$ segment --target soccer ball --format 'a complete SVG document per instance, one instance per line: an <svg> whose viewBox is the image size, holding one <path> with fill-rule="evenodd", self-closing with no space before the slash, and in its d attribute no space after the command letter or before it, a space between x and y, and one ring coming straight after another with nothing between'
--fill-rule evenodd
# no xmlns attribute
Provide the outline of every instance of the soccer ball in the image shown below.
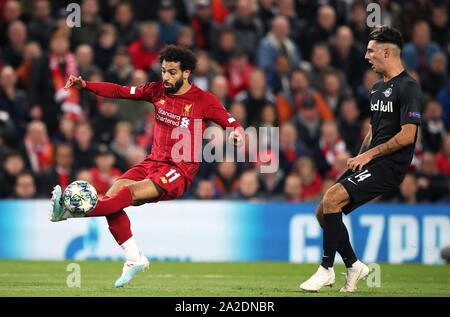
<svg viewBox="0 0 450 317"><path fill-rule="evenodd" d="M71 183L65 190L63 195L63 199L66 210L67 209L74 215L85 215L92 211L95 207L98 201L98 197L97 193L95 189L92 185L85 181L78 181L78 180Z"/></svg>

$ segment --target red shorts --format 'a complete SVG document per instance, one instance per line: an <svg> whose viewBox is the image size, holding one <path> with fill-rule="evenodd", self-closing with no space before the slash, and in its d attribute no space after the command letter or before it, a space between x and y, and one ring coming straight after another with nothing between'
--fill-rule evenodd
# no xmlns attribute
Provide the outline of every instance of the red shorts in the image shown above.
<svg viewBox="0 0 450 317"><path fill-rule="evenodd" d="M151 179L163 189L164 191L160 198L152 202L168 200L172 200L177 198L184 194L191 182L188 178L184 176L180 169L175 164L168 162L162 162L154 161L148 158L147 158L127 171L118 178L123 179L129 179L137 181L147 179Z"/></svg>

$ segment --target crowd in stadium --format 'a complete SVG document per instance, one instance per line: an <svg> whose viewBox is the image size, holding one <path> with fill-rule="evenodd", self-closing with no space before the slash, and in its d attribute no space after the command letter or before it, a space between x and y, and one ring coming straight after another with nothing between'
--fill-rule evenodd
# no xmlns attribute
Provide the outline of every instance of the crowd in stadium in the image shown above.
<svg viewBox="0 0 450 317"><path fill-rule="evenodd" d="M102 81L135 87L161 78L158 57L161 48L169 44L186 45L194 51L198 59L197 67L190 80L202 89L212 92L243 127L279 127L279 153L265 152L263 156L280 165L275 173L259 173L261 162L239 163L229 158L215 163L202 162L196 179L182 199L233 199L300 202L317 201L345 169L347 159L357 155L370 123L369 89L381 78L364 59L368 35L366 1L338 0L169 0L85 0L79 1L19 0L0 0L0 198L49 198L52 187L58 183L64 188L75 179L88 180L102 196L115 179L132 166L144 159L151 149L154 120L154 106L145 102L102 98L87 91L63 88L67 79L72 74L90 81ZM383 201L412 203L421 202L449 202L450 156L450 88L448 59L450 50L449 6L446 1L407 0L378 0L381 10L381 23L400 29L406 41L401 55L406 69L420 83L423 93L422 123L414 158L409 172L397 192L381 197ZM72 18L66 8L69 2L80 3L81 27L69 27L67 21Z"/></svg>

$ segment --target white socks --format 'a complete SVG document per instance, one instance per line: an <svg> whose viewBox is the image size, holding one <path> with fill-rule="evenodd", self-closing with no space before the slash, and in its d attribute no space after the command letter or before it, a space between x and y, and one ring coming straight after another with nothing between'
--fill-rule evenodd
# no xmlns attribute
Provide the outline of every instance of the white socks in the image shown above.
<svg viewBox="0 0 450 317"><path fill-rule="evenodd" d="M138 261L140 258L140 252L139 250L136 242L134 236L132 236L126 241L122 244L120 245L125 252L126 259L130 261Z"/></svg>

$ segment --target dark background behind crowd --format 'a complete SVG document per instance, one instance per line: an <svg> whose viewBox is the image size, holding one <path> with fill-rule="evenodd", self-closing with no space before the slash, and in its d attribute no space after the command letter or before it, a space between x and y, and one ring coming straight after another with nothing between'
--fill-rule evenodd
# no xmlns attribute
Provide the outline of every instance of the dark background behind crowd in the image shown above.
<svg viewBox="0 0 450 317"><path fill-rule="evenodd" d="M346 160L357 154L368 128L370 112L369 91L380 76L371 70L364 58L370 28L366 24L368 1L336 0L154 0L84 0L80 1L16 0L0 0L0 198L49 198L52 187L58 183L64 188L75 179L88 180L102 196L121 173L142 160L151 151L154 122L154 107L146 102L104 99L89 92L63 88L69 75L82 76L85 80L113 82L121 85L134 86L161 79L157 53L167 44L188 45L196 54L199 63L190 80L202 89L212 92L243 127L279 127L279 139L274 141L260 129L259 138L269 150L259 154L257 162L237 163L231 157L216 163L202 162L197 178L183 198L204 199L232 199L290 201L317 201L346 168ZM407 0L378 0L381 10L381 23L402 30L406 43L402 52L405 68L421 85L423 92L423 112L419 138L410 171L397 191L383 196L380 200L406 203L427 202L449 202L450 153L449 8L448 1ZM65 8L71 1L81 5L81 27L70 28L67 23L68 13ZM259 167L265 162L279 164L279 169L272 173L259 173ZM219 147L224 145L224 138L212 141ZM279 154L270 150L279 147Z"/></svg>

